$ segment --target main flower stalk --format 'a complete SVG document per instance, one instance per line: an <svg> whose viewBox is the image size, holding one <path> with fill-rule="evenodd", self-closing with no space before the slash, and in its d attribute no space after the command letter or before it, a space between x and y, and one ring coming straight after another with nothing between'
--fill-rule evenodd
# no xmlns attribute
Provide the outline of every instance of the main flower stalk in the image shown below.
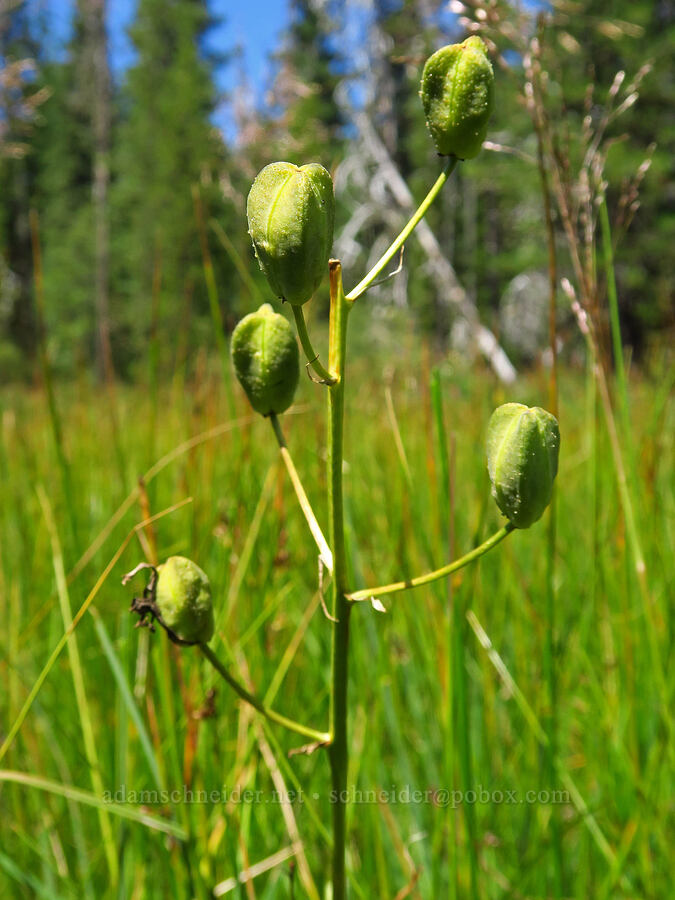
<svg viewBox="0 0 675 900"><path fill-rule="evenodd" d="M332 627L330 713L330 735L329 753L332 781L331 801L333 832L333 853L332 864L333 900L346 900L346 875L345 871L348 752L347 731L348 709L348 664L350 603L347 598L347 574L344 532L343 483L343 438L345 367L347 324L351 304L345 297L342 282L341 266L339 260L329 260L330 289L329 369L335 381L328 389L328 497L330 524L330 539L333 555L332 612L334 620Z"/></svg>

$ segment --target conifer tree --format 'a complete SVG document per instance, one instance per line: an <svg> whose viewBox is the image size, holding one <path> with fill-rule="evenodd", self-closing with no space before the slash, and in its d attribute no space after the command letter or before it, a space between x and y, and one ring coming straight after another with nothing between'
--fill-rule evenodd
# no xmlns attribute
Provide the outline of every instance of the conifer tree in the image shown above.
<svg viewBox="0 0 675 900"><path fill-rule="evenodd" d="M95 254L92 188L95 149L92 126L93 106L91 54L85 16L85 5L83 1L75 8L70 39L66 48L65 59L46 61L43 67L43 76L51 94L43 109L41 127L36 131L33 149L36 173L33 203L38 213L42 248L47 327L54 363L58 369L68 369L77 364L90 364L96 353Z"/></svg>
<svg viewBox="0 0 675 900"><path fill-rule="evenodd" d="M319 161L329 167L340 158L343 140L344 118L335 95L345 66L333 42L334 27L325 8L309 0L292 0L290 7L290 23L284 37L282 48L276 57L279 67L271 93L272 114L280 110L281 114L276 123L280 147L294 162Z"/></svg>
<svg viewBox="0 0 675 900"><path fill-rule="evenodd" d="M115 158L116 182L113 191L113 236L115 274L125 307L117 312L118 322L127 335L126 352L132 356L141 353L150 327L152 282L160 293L161 319L169 334L176 335L183 322L185 297L194 290L196 313L208 310L203 284L202 261L193 200L193 187L199 184L208 213L222 216L223 208L216 175L224 160L224 146L210 119L217 103L213 77L216 58L207 51L207 34L212 22L204 3L199 0L141 0L130 33L138 58L127 74L122 100L122 115Z"/></svg>
<svg viewBox="0 0 675 900"><path fill-rule="evenodd" d="M35 178L36 164L32 151L32 144L46 96L39 71L40 49L31 30L31 19L23 4L0 5L0 378L25 374L36 345L35 313L33 299L32 256L29 217L30 200Z"/></svg>

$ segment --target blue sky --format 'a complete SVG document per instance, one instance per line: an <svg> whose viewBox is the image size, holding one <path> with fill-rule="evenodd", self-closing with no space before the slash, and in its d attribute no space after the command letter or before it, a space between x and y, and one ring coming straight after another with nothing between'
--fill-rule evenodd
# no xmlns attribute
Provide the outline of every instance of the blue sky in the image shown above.
<svg viewBox="0 0 675 900"><path fill-rule="evenodd" d="M277 48L281 32L288 20L288 0L209 0L209 8L214 16L223 20L222 24L212 32L211 41L215 48L230 51L237 45L241 45L243 52L243 66L252 85L260 92L269 69L268 56ZM108 0L108 21L111 63L115 74L120 75L133 59L133 49L126 35L126 29L133 20L137 0ZM50 24L50 31L55 44L62 44L67 41L75 0L37 0L36 7L46 9ZM225 90L232 88L238 78L237 65L224 66L217 74L219 87Z"/></svg>

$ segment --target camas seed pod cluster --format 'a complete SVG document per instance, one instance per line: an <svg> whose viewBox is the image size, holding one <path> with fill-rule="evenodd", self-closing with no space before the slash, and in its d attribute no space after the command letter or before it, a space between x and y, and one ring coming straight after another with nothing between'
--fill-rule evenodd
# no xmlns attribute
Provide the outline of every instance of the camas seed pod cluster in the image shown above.
<svg viewBox="0 0 675 900"><path fill-rule="evenodd" d="M299 167L287 162L277 162L268 165L258 174L248 195L247 212L249 231L260 266L276 296L298 306L309 300L318 287L326 271L333 239L334 215L334 197L332 180L327 170L316 162Z"/></svg>
<svg viewBox="0 0 675 900"><path fill-rule="evenodd" d="M426 118L426 123L439 155L468 159L475 157L479 152L485 138L494 103L494 75L485 44L478 36L473 36L461 43L445 46L433 54L425 64L422 77L420 94Z"/></svg>
<svg viewBox="0 0 675 900"><path fill-rule="evenodd" d="M214 632L214 618L210 583L208 578L201 568L189 559L181 556L172 556L158 568L155 601L163 622L180 640L191 643L208 643Z"/></svg>
<svg viewBox="0 0 675 900"><path fill-rule="evenodd" d="M299 377L299 355L297 343L290 325L284 316L275 313L270 304L263 304L257 311L244 317L234 329L231 341L231 354L236 374L254 409L262 415L281 414L292 404Z"/></svg>
<svg viewBox="0 0 675 900"><path fill-rule="evenodd" d="M517 528L527 528L539 519L551 500L553 485L557 473L560 441L558 422L552 414L538 407L530 408L520 403L507 403L497 408L493 413L488 424L487 445L487 460L493 495L499 508Z"/></svg>

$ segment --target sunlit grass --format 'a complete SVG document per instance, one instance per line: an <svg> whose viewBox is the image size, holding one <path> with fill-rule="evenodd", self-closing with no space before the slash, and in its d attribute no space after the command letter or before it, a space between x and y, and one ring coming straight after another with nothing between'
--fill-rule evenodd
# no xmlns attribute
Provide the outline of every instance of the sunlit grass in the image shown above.
<svg viewBox="0 0 675 900"><path fill-rule="evenodd" d="M269 424L253 417L237 389L234 421L217 372L206 367L199 376L177 377L154 394L132 386L117 388L119 433L113 436L104 393L85 382L56 387L71 494L67 497L42 393L16 390L2 395L1 598L4 628L0 636L0 737L4 742L55 647L63 645L0 764L26 777L1 775L0 894L19 897L204 896L216 885L238 897L235 878L253 868L256 897L323 897L330 857L328 765L321 754L285 756L303 741L264 723L219 681L195 650L170 647L164 635L135 630L127 609L133 592L120 586L121 576L149 553L189 555L210 574L216 599L219 655L277 711L324 729L328 703L329 629L320 603L316 548L295 498ZM548 788L545 752L537 725L547 714L544 672L547 531L544 521L511 537L488 557L443 583L387 599L385 615L364 603L354 610L350 779L365 801L352 806L348 860L356 896L389 898L410 886L410 897L447 897L451 865L457 864L460 898L469 893L472 831L481 897L536 896L551 861L552 817L560 824L564 853L564 897L666 897L672 879L668 844L673 749L666 741L645 610L634 574L603 419L588 416L584 375L563 370L561 377L561 462L558 480L555 654L559 764L554 775L564 803L526 802L526 792ZM483 460L484 429L493 407L506 399L546 405L547 373L534 374L506 393L488 376L442 365L440 383L454 497L449 508L440 492L444 471L425 358L410 341L388 357L362 358L351 366L346 436L347 540L353 589L418 574L448 561L447 509L452 508L455 553L465 552L500 527ZM640 531L661 655L667 661L672 624L673 414L666 377L630 381L631 428L638 476ZM320 524L326 526L324 396L308 379L282 427ZM74 616L87 598L92 605L76 626L80 669L98 765L94 773L82 736L83 718L64 641L64 599ZM456 697L458 669L448 667L448 647L462 653L466 715L449 716L449 676ZM118 886L112 884L100 813L110 825L119 871ZM450 792L462 788L478 792L468 830L465 809ZM134 533L105 579L100 578L136 524L166 510L167 514ZM188 791L220 792L222 802L181 802ZM54 579L61 549L68 588ZM113 803L101 803L92 788L99 780ZM114 441L121 447L126 479L119 477ZM463 615L455 618L449 632L448 596ZM280 804L282 790L300 792L294 803ZM480 644L478 622L492 643L491 654ZM52 509L57 530L51 534L45 508ZM666 667L668 694L673 695L672 667Z"/></svg>

